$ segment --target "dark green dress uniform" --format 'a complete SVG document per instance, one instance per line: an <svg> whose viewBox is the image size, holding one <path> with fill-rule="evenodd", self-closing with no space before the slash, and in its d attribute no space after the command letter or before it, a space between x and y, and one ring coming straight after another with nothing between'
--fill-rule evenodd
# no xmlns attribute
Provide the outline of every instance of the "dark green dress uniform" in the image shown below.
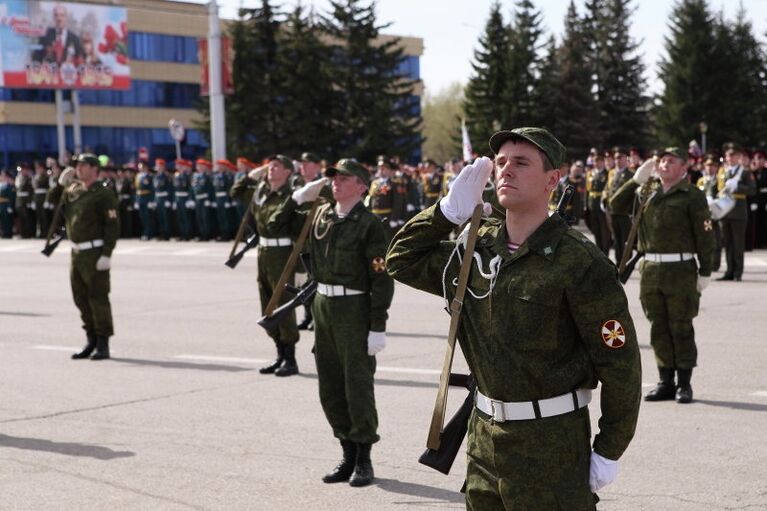
<svg viewBox="0 0 767 511"><path fill-rule="evenodd" d="M15 195L14 186L9 177L7 182L1 180L3 176L0 176L0 235L4 238L11 239L13 234L13 218Z"/></svg>
<svg viewBox="0 0 767 511"><path fill-rule="evenodd" d="M49 175L45 172L41 173L36 173L33 178L34 198L33 202L34 206L36 221L37 236L40 238L46 238L48 227L48 218L46 214L46 198L49 187L50 181Z"/></svg>
<svg viewBox="0 0 767 511"><path fill-rule="evenodd" d="M134 234L133 221L134 212L133 209L135 200L134 181L129 175L127 171L123 171L122 175L116 179L116 188L118 195L119 213L121 228L121 238L132 238Z"/></svg>
<svg viewBox="0 0 767 511"><path fill-rule="evenodd" d="M157 171L153 178L154 198L155 196L158 237L164 240L169 240L171 232L171 214L173 203L173 194L174 192L172 178L166 171L161 172Z"/></svg>
<svg viewBox="0 0 767 511"><path fill-rule="evenodd" d="M735 207L721 219L722 243L725 248L727 268L722 280L741 280L744 268L744 258L747 220L748 212L747 198L755 194L756 190L756 184L753 174L747 169L742 169L736 190L730 194L735 201ZM742 167L739 165L735 167L721 169L718 178L718 191L723 192L726 181L737 176Z"/></svg>
<svg viewBox="0 0 767 511"><path fill-rule="evenodd" d="M211 205L214 193L211 180L210 175L202 171L198 171L193 174L192 181L192 189L194 195L198 237L199 241L206 241L210 240L213 230L213 218L210 213Z"/></svg>
<svg viewBox="0 0 767 511"><path fill-rule="evenodd" d="M15 184L16 194L15 213L19 220L18 230L21 238L29 238L34 237L35 225L35 219L33 207L33 196L34 190L31 176L27 175L20 170L16 177Z"/></svg>
<svg viewBox="0 0 767 511"><path fill-rule="evenodd" d="M382 223L388 239L390 239L399 227L404 224L405 214L405 196L402 192L399 182L395 181L392 177L380 177L372 180L369 192L369 209Z"/></svg>
<svg viewBox="0 0 767 511"><path fill-rule="evenodd" d="M479 232L476 251L482 262L482 272L473 264L457 338L482 395L504 402L524 402L534 410L536 401L568 394L579 389L592 389L602 382L600 430L593 443L595 453L616 461L628 446L636 428L641 392L641 366L633 322L614 265L589 241L556 215L548 218L513 254L507 249L507 234L503 220L484 220ZM574 405L568 413L525 420L497 421L475 408L469 422L466 503L469 510L519 509L524 510L594 510L597 497L589 489L590 429L588 408ZM396 280L430 293L444 296L448 302L453 298L459 269L458 257L453 257L456 243L443 240L454 227L436 204L409 221L391 242L385 265Z"/></svg>
<svg viewBox="0 0 767 511"><path fill-rule="evenodd" d="M754 221L756 234L755 239L755 249L767 248L767 167L754 171L756 194L755 194L752 207L755 207L754 216Z"/></svg>
<svg viewBox="0 0 767 511"><path fill-rule="evenodd" d="M184 240L191 240L193 233L195 202L190 195L191 191L191 174L180 171L176 171L173 176L174 198L174 202L173 207L178 228L179 239Z"/></svg>
<svg viewBox="0 0 767 511"><path fill-rule="evenodd" d="M378 421L374 395L374 377L376 358L367 354L367 338L370 331L385 332L389 309L393 295L393 280L386 274L384 260L387 244L387 240L381 221L360 202L345 216L341 219L329 203L320 208L307 243L311 258L311 273L321 287L315 296L312 310L315 323L315 353L319 382L320 398L323 410L336 438L360 444L371 444L380 440L377 431ZM295 232L302 225L306 214L290 198L273 218L269 226L290 225Z"/></svg>
<svg viewBox="0 0 767 511"><path fill-rule="evenodd" d="M229 192L231 185L228 180L226 171L222 170L215 170L212 175L212 184L215 198L211 203L215 210L218 228L218 238L222 241L231 241L233 228L231 224L230 210L231 204L229 197Z"/></svg>
<svg viewBox="0 0 767 511"><path fill-rule="evenodd" d="M614 169L610 172L607 184L603 194L603 200L607 205L609 217L608 218L612 226L613 246L615 253L615 259L616 263L620 263L632 224L631 217L633 210L633 203L620 203L617 205L611 205L610 198L628 181L633 178L633 173L628 167L623 169Z"/></svg>
<svg viewBox="0 0 767 511"><path fill-rule="evenodd" d="M141 239L147 240L153 238L153 233L152 216L151 212L154 202L154 191L152 175L148 170L137 173L135 179L136 210L138 210L140 221Z"/></svg>
<svg viewBox="0 0 767 511"><path fill-rule="evenodd" d="M716 176L703 175L696 183L698 189L702 191L708 200L714 200L717 196L717 180ZM712 259L712 272L718 271L721 265L722 240L721 237L721 227L719 222L714 221L712 222L715 241L715 247Z"/></svg>
<svg viewBox="0 0 767 511"><path fill-rule="evenodd" d="M444 171L437 170L430 175L425 176L423 188L424 198L424 206L428 207L438 202L442 195L444 176Z"/></svg>
<svg viewBox="0 0 767 511"><path fill-rule="evenodd" d="M645 254L641 264L640 297L643 309L651 325L651 343L661 378L662 387L668 389L664 399L673 399L673 371L677 371L680 385L688 385L692 369L697 363L697 351L692 319L698 314L700 295L697 289L698 276L707 277L711 274L715 241L712 221L705 194L684 179L664 193L660 181L652 181L645 192L649 195L638 229L638 249ZM623 207L633 203L639 185L632 180L622 186L610 201L613 206Z"/></svg>
<svg viewBox="0 0 767 511"><path fill-rule="evenodd" d="M608 177L608 173L606 169L599 170L595 168L588 173L586 180L586 208L588 212L589 220L589 227L595 239L595 243L605 255L609 255L609 251L612 243L612 237L608 223L609 219L602 208L603 204L603 194L607 184Z"/></svg>
<svg viewBox="0 0 767 511"><path fill-rule="evenodd" d="M111 257L120 233L120 225L118 211L118 203L114 193L107 189L101 181L95 181L87 190L81 182L76 182L67 187L64 193L63 204L67 235L73 247L72 252L70 278L74 301L80 312L84 330L90 336L110 337L114 334L111 308L108 295L110 291L110 271L96 271L96 263L100 256Z"/></svg>

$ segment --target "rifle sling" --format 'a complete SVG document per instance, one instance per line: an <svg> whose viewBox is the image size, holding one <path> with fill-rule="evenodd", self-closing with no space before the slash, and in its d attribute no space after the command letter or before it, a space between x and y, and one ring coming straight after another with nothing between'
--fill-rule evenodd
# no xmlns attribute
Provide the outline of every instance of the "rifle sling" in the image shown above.
<svg viewBox="0 0 767 511"><path fill-rule="evenodd" d="M448 346L446 351L441 374L438 392L432 416L427 442L427 447L435 451L439 449L441 441L441 434L443 430L446 409L448 388L451 368L454 356L455 346L460 320L460 315L473 259L473 254L475 246L480 222L484 206L480 204L475 207L471 220L464 257L460 268L457 288L450 306L451 319L448 340Z"/></svg>

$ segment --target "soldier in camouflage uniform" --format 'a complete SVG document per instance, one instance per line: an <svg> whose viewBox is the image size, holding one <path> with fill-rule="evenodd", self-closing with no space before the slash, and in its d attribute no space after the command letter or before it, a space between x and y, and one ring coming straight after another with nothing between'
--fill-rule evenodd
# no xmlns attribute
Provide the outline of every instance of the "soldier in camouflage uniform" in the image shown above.
<svg viewBox="0 0 767 511"><path fill-rule="evenodd" d="M393 294L393 280L386 274L384 260L388 240L379 219L365 208L361 199L369 185L369 173L363 166L351 159L342 159L326 173L332 178L335 206L328 203L319 209L307 242L311 258L311 272L319 286L312 306L315 320L315 350L321 403L327 419L342 447L343 459L337 467L322 479L327 483L349 481L350 486L365 486L372 482L374 475L370 454L372 444L380 440L377 431L378 422L374 393L375 354L385 347L387 313ZM301 205L312 202L320 195L324 183L313 181L293 193L269 223L269 227L280 228L289 225L295 233L304 222L305 214L299 209Z"/></svg>
<svg viewBox="0 0 767 511"><path fill-rule="evenodd" d="M72 355L73 359L89 358L93 360L109 359L110 355L109 348L109 338L114 332L109 298L111 258L120 230L117 197L98 180L99 160L94 154L83 154L78 157L76 170L79 180L65 186L63 203L67 234L72 246L72 256L70 276L72 291L75 303L80 311L83 327L87 335L87 344L81 352Z"/></svg>
<svg viewBox="0 0 767 511"><path fill-rule="evenodd" d="M626 298L614 266L599 249L556 215L548 217L547 199L560 178L558 169L566 150L553 135L543 128L519 128L494 134L489 143L496 156L496 184L500 203L506 210L505 221L490 219L481 224L474 256L481 259L473 263L457 338L478 385L475 408L469 420L466 501L468 510L594 510L598 497L593 493L616 478L618 461L634 434L638 415L641 387L641 367L636 337ZM494 165L491 160L482 157L464 169L446 197L411 220L392 241L387 257L387 269L394 278L424 291L444 296L448 304L453 297L459 268L458 257L465 242L443 241L447 233L470 217ZM597 382L602 382L600 430L591 445L588 403Z"/></svg>
<svg viewBox="0 0 767 511"><path fill-rule="evenodd" d="M45 238L47 234L48 224L46 213L46 198L49 186L49 177L45 165L41 162L35 162L35 174L33 178L34 200L34 206L36 222L37 238Z"/></svg>
<svg viewBox="0 0 767 511"><path fill-rule="evenodd" d="M633 172L628 168L628 160L624 151L619 148L614 148L614 155L616 168L610 171L607 184L603 194L603 202L607 205L608 217L611 224L611 229L614 241L613 246L615 253L615 261L619 264L622 259L624 250L631 250L633 247L625 247L631 227L631 217L632 213L631 204L618 206L619 205L611 206L610 197L616 193L619 188L633 176Z"/></svg>
<svg viewBox="0 0 767 511"><path fill-rule="evenodd" d="M675 400L680 403L692 402L691 374L697 360L697 350L694 337L693 318L697 315L701 293L709 283L715 242L712 221L705 194L686 180L686 152L672 146L663 151L657 169L660 180L647 185L641 204L644 209L638 228L638 249L645 254L641 268L640 297L645 314L651 324L651 340L661 380L645 397L646 401ZM656 166L653 158L640 167L630 181L626 182L611 198L611 205L620 208L632 208L639 187L647 183Z"/></svg>
<svg viewBox="0 0 767 511"><path fill-rule="evenodd" d="M15 213L19 222L18 226L19 232L21 238L29 238L34 237L35 225L34 203L33 196L34 190L32 182L31 168L28 163L22 162L17 168L17 173L15 181L16 196Z"/></svg>

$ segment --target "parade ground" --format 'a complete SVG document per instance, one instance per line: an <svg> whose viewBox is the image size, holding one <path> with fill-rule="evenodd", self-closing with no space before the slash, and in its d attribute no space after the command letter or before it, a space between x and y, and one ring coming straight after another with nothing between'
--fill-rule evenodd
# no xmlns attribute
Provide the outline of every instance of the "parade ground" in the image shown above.
<svg viewBox="0 0 767 511"><path fill-rule="evenodd" d="M377 481L368 488L352 488L345 484L326 485L320 478L338 463L341 452L321 410L312 353L313 333L302 332L297 352L300 375L283 379L259 374L256 369L272 359L275 347L256 322L259 317L255 254L249 254L234 271L224 266L229 244L119 241L112 262L112 303L115 327L111 361L70 361L70 355L82 347L85 338L69 287L69 249L63 243L50 259L40 256L41 240L0 241L0 510L376 510L463 509L464 450L447 477L416 462L424 447L450 322L441 299L397 284L388 324L388 347L377 356L376 391L381 440L371 451ZM743 282L714 282L705 290L695 324L700 362L692 377L696 402L685 406L672 402L642 403L636 436L621 461L617 481L600 492L599 510L767 510L767 250L747 253ZM638 277L636 273L626 287L642 353L644 392L657 381L647 323L638 300ZM590 407L594 432L599 414L598 392ZM466 390L452 389L452 409L465 397ZM466 368L460 356L456 368Z"/></svg>

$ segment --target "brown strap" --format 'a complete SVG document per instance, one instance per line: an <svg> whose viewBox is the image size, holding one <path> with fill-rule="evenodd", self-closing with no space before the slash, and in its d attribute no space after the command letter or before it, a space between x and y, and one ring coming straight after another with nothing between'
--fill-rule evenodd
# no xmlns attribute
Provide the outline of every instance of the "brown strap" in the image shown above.
<svg viewBox="0 0 767 511"><path fill-rule="evenodd" d="M457 334L460 322L460 314L462 309L464 297L472 264L473 256L480 222L483 210L483 204L478 204L475 208L471 219L466 248L460 270L455 295L450 305L450 311L451 317L447 349L445 354L438 392L432 416L427 442L427 448L438 451L441 441L441 435L443 428L446 409L449 380L454 354Z"/></svg>
<svg viewBox="0 0 767 511"><path fill-rule="evenodd" d="M649 205L651 199L655 195L648 190L646 200L641 203L638 211L633 220L632 226L628 235L621 260L619 264L618 272L621 276L625 270L626 266L631 258L635 241L637 236L639 225L644 212Z"/></svg>
<svg viewBox="0 0 767 511"><path fill-rule="evenodd" d="M319 204L322 201L318 199L313 202L305 220L299 235L288 259L278 282L264 312L264 316L270 317L279 304L284 290L290 276L293 272L301 251L307 238Z"/></svg>

